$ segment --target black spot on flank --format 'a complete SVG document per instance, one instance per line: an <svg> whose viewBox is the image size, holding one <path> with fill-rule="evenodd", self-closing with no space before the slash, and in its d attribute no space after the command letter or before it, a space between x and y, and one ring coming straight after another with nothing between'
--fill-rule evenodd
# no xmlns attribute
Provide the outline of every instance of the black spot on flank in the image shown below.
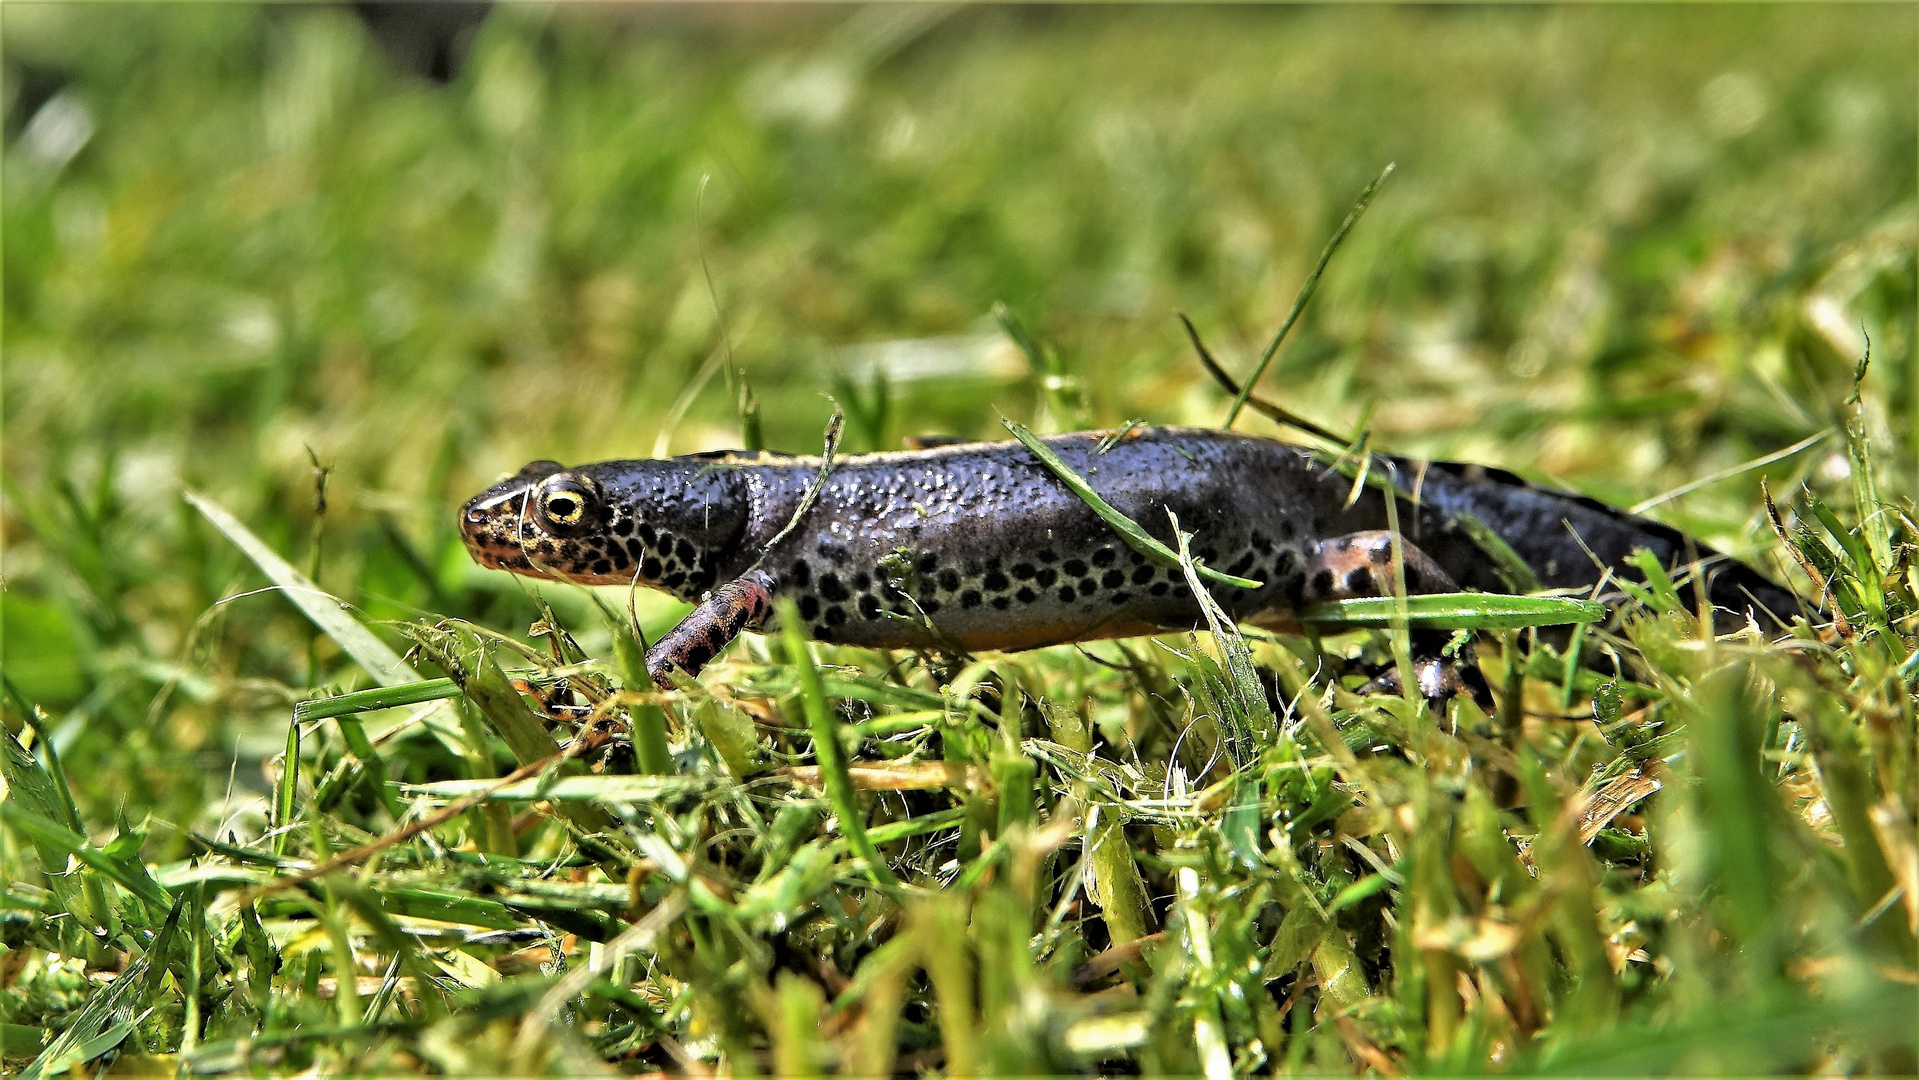
<svg viewBox="0 0 1919 1080"><path fill-rule="evenodd" d="M650 546L656 542L658 535L654 527L649 523L643 521L638 524L637 535L642 542Z"/></svg>
<svg viewBox="0 0 1919 1080"><path fill-rule="evenodd" d="M863 618L869 620L876 620L880 614L880 605L877 597L870 593L860 595L858 602L858 609Z"/></svg>
<svg viewBox="0 0 1919 1080"><path fill-rule="evenodd" d="M1194 550L1193 554L1199 559L1209 563L1213 562L1217 556L1216 550L1210 547L1205 547Z"/></svg>
<svg viewBox="0 0 1919 1080"><path fill-rule="evenodd" d="M1061 568L1068 577L1079 577L1084 576L1087 570L1087 565L1082 559L1075 558L1067 560Z"/></svg>
<svg viewBox="0 0 1919 1080"><path fill-rule="evenodd" d="M848 558L848 553L845 547L822 538L818 546L821 553L828 560L836 564L845 564Z"/></svg>
<svg viewBox="0 0 1919 1080"><path fill-rule="evenodd" d="M1117 592L1112 594L1109 599L1116 606L1126 604L1130 599L1130 594L1126 592Z"/></svg>
<svg viewBox="0 0 1919 1080"><path fill-rule="evenodd" d="M1150 592L1153 596L1165 596L1169 588L1169 583L1165 581L1161 581L1152 585Z"/></svg>
<svg viewBox="0 0 1919 1080"><path fill-rule="evenodd" d="M1149 565L1143 565L1132 571L1131 582L1136 585L1143 585L1152 580L1156 575L1155 569Z"/></svg>
<svg viewBox="0 0 1919 1080"><path fill-rule="evenodd" d="M1038 560L1043 563L1052 563L1058 559L1058 555L1050 549L1043 549L1037 553Z"/></svg>
<svg viewBox="0 0 1919 1080"><path fill-rule="evenodd" d="M921 609L929 616L937 612L941 607L940 603L937 599L927 598L921 601Z"/></svg>
<svg viewBox="0 0 1919 1080"><path fill-rule="evenodd" d="M1079 590L1082 596L1091 596L1097 589L1097 584L1092 578L1089 577L1080 579L1079 586Z"/></svg>
<svg viewBox="0 0 1919 1080"><path fill-rule="evenodd" d="M855 573L850 581L854 591L861 592L868 590L872 582L871 576L866 571L862 570Z"/></svg>
<svg viewBox="0 0 1919 1080"><path fill-rule="evenodd" d="M1289 576L1298 568L1300 561L1298 553L1291 548L1280 551L1275 563L1275 574L1282 577Z"/></svg>
<svg viewBox="0 0 1919 1080"><path fill-rule="evenodd" d="M847 617L843 608L837 605L828 608L824 615L824 621L830 627L837 627L844 623Z"/></svg>
<svg viewBox="0 0 1919 1080"><path fill-rule="evenodd" d="M634 529L634 520L628 516L623 516L614 523L614 531L616 535L623 537L632 536Z"/></svg>
<svg viewBox="0 0 1919 1080"><path fill-rule="evenodd" d="M1102 567L1109 566L1115 562L1117 555L1116 551L1110 547L1103 547L1094 552L1091 560L1094 565Z"/></svg>
<svg viewBox="0 0 1919 1080"><path fill-rule="evenodd" d="M1035 573L1035 568L1029 563L1022 562L1014 565L1011 571L1013 577L1022 580L1027 580L1032 578Z"/></svg>
<svg viewBox="0 0 1919 1080"><path fill-rule="evenodd" d="M938 581L941 589L948 592L955 591L960 587L960 576L956 570L949 568L938 574Z"/></svg>
<svg viewBox="0 0 1919 1080"><path fill-rule="evenodd" d="M602 575L610 573L612 569L612 564L609 559L602 558L593 562L591 569L593 574Z"/></svg>
<svg viewBox="0 0 1919 1080"><path fill-rule="evenodd" d="M1058 573L1052 567L1042 567L1035 578L1040 587L1051 587L1058 579Z"/></svg>
<svg viewBox="0 0 1919 1080"><path fill-rule="evenodd" d="M990 557L985 560L983 565L985 570L990 572L1000 570L1001 566L1000 558L995 557Z"/></svg>
<svg viewBox="0 0 1919 1080"><path fill-rule="evenodd" d="M1418 569L1408 564L1404 569L1404 578L1408 592L1418 589L1422 583L1422 579Z"/></svg>
<svg viewBox="0 0 1919 1080"><path fill-rule="evenodd" d="M684 572L676 570L660 579L660 584L669 590L676 589L685 584L686 576Z"/></svg>
<svg viewBox="0 0 1919 1080"><path fill-rule="evenodd" d="M819 599L811 594L806 594L799 599L798 608L802 617L810 622L817 616L820 609Z"/></svg>
<svg viewBox="0 0 1919 1080"><path fill-rule="evenodd" d="M998 592L1006 590L1010 583L1006 575L997 569L990 569L981 581L987 591Z"/></svg>
<svg viewBox="0 0 1919 1080"><path fill-rule="evenodd" d="M1076 597L1075 589L1070 585L1059 588L1057 595L1062 602L1072 602Z"/></svg>
<svg viewBox="0 0 1919 1080"><path fill-rule="evenodd" d="M1262 554L1270 552L1273 546L1271 541L1264 533L1255 533L1251 538L1251 546L1254 551Z"/></svg>
<svg viewBox="0 0 1919 1080"><path fill-rule="evenodd" d="M1230 566L1227 572L1234 576L1244 575L1252 566L1255 560L1254 553L1248 552L1243 555Z"/></svg>
<svg viewBox="0 0 1919 1080"><path fill-rule="evenodd" d="M641 576L648 580L658 580L663 571L663 566L657 558L648 555L641 564Z"/></svg>
<svg viewBox="0 0 1919 1080"><path fill-rule="evenodd" d="M1100 580L1101 585L1109 589L1117 588L1125 582L1125 573L1118 569L1109 569L1102 576Z"/></svg>
<svg viewBox="0 0 1919 1080"><path fill-rule="evenodd" d="M1297 526L1290 520L1282 519L1276 523L1276 531L1282 540L1291 538L1297 534Z"/></svg>
<svg viewBox="0 0 1919 1080"><path fill-rule="evenodd" d="M1128 555L1131 562L1135 565L1145 565L1148 561L1147 557L1142 553L1135 549L1129 549Z"/></svg>
<svg viewBox="0 0 1919 1080"><path fill-rule="evenodd" d="M930 574L938 565L938 555L934 552L928 551L920 554L915 565L921 574Z"/></svg>
<svg viewBox="0 0 1919 1080"><path fill-rule="evenodd" d="M992 607L998 610L1005 611L1010 605L1010 601L1008 597L1004 595L996 595L990 602Z"/></svg>
<svg viewBox="0 0 1919 1080"><path fill-rule="evenodd" d="M1333 575L1331 570L1323 568L1313 575L1311 583L1311 592L1318 597L1324 597L1330 595L1333 587Z"/></svg>
<svg viewBox="0 0 1919 1080"><path fill-rule="evenodd" d="M828 572L821 575L819 581L819 592L827 601L844 601L849 595L844 585L836 574Z"/></svg>
<svg viewBox="0 0 1919 1080"><path fill-rule="evenodd" d="M790 572L792 584L800 588L806 588L810 584L811 576L810 565L803 559L798 559L792 565Z"/></svg>
<svg viewBox="0 0 1919 1080"><path fill-rule="evenodd" d="M1345 577L1345 588L1350 592L1357 595L1368 595L1374 591L1374 580L1370 569L1365 567L1360 567L1350 570Z"/></svg>
<svg viewBox="0 0 1919 1080"><path fill-rule="evenodd" d="M960 599L961 607L969 609L979 606L982 601L982 595L978 589L968 589L961 594Z"/></svg>
<svg viewBox="0 0 1919 1080"><path fill-rule="evenodd" d="M645 555L645 549L637 539L628 539L625 546L630 560L634 562L639 562L643 560Z"/></svg>
<svg viewBox="0 0 1919 1080"><path fill-rule="evenodd" d="M1031 587L1021 587L1016 594L1017 599L1022 603L1029 604L1037 599L1037 595Z"/></svg>

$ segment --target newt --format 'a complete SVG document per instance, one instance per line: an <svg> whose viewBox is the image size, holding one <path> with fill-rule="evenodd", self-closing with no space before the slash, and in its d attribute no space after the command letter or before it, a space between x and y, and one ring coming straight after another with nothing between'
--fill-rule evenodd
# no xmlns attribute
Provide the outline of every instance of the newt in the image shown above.
<svg viewBox="0 0 1919 1080"><path fill-rule="evenodd" d="M821 458L725 451L565 467L549 459L534 462L465 503L460 526L472 557L485 567L588 585L638 585L666 591L697 608L647 652L651 673L696 672L742 631L765 626L777 596L791 596L810 636L822 642L880 648L950 646L969 651L1008 650L1205 627L1206 619L1182 572L1136 551L1022 444L1008 440L836 457L823 474ZM1352 502L1353 481L1306 447L1224 429L1139 428L1048 436L1044 442L1106 501L1168 546L1176 546L1173 517L1203 564L1258 586L1208 585L1222 609L1249 625L1291 630L1298 606L1321 600L1390 594L1394 589L1385 495L1370 485ZM1706 595L1725 620L1762 612L1782 620L1802 610L1795 596L1759 573L1663 525L1576 494L1542 488L1494 468L1374 456L1372 467L1394 479L1407 592L1510 591L1459 519L1471 513L1502 538L1547 587L1590 588L1607 571L1637 577L1623 560L1642 547L1677 571L1706 566Z"/></svg>

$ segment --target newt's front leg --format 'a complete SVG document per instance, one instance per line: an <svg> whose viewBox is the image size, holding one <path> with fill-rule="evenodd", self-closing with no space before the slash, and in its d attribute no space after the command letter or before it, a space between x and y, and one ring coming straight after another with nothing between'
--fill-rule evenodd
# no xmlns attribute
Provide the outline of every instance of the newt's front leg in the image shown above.
<svg viewBox="0 0 1919 1080"><path fill-rule="evenodd" d="M646 655L646 668L657 685L671 686L669 673L676 669L695 675L742 631L761 628L772 611L773 578L764 571L755 570L714 590L689 614L655 643Z"/></svg>
<svg viewBox="0 0 1919 1080"><path fill-rule="evenodd" d="M1302 599L1308 602L1392 595L1395 587L1392 565L1392 533L1385 531L1364 531L1322 541L1308 558ZM1470 643L1460 650L1458 663L1448 663L1440 656L1451 635L1445 631L1424 630L1412 632L1413 672L1421 694L1437 707L1464 690L1490 711L1491 694L1477 666ZM1457 592L1456 582L1431 557L1402 537L1401 546L1404 582L1408 594ZM1368 686L1388 693L1399 691L1398 671L1389 669Z"/></svg>

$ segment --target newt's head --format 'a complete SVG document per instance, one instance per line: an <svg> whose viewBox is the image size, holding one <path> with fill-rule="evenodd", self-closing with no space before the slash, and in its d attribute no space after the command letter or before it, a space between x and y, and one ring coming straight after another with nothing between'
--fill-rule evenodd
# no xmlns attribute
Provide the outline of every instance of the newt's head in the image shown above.
<svg viewBox="0 0 1919 1080"><path fill-rule="evenodd" d="M692 599L712 587L744 524L744 496L732 472L701 467L700 462L670 460L610 461L570 469L550 460L535 461L469 500L461 510L461 532L471 556L483 567L595 585L643 584Z"/></svg>

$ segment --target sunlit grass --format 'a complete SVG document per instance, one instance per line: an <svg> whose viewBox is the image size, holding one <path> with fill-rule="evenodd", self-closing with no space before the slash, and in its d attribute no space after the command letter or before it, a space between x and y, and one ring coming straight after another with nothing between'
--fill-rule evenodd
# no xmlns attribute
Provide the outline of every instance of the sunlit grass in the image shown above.
<svg viewBox="0 0 1919 1080"><path fill-rule="evenodd" d="M344 10L13 5L5 12L4 797L0 797L0 1055L5 1071L152 1067L196 1071L621 1071L1746 1072L1913 1073L1919 891L1914 541L1915 21L1903 8L1021 11L884 8L741 13L501 7L443 88L398 73ZM1494 711L1357 693L1396 653L1391 628L1319 639L1219 632L983 657L867 653L749 635L693 686L644 687L632 623L652 638L683 610L661 598L532 585L470 565L452 525L459 499L534 456L577 460L752 443L809 453L837 402L851 453L925 433L1001 437L1001 413L1037 429L1221 421L1231 404L1192 358L1180 309L1233 373L1250 371L1356 194L1388 160L1399 167L1342 249L1259 389L1295 412L1382 449L1478 459L1637 504L1792 583L1824 615L1713 637L1687 584L1654 577L1621 609L1577 632L1501 628L1539 599L1449 600L1425 616L1476 628Z"/></svg>

